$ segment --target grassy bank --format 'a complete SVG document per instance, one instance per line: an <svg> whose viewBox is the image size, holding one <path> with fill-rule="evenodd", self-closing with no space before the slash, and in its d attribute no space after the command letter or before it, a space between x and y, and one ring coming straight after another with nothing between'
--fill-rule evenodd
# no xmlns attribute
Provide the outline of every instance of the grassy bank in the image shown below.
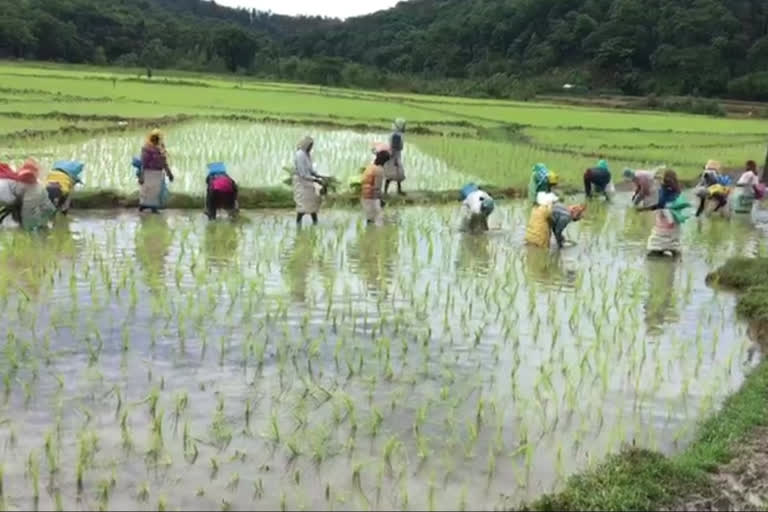
<svg viewBox="0 0 768 512"><path fill-rule="evenodd" d="M289 187L241 188L239 194L240 209L273 209L294 208L293 191ZM92 191L87 190L74 192L71 209L93 209L134 208L138 206L138 192L127 194L110 190L100 190ZM432 191L428 190L408 191L406 196L393 195L387 199L387 205L445 204L458 202L459 190ZM173 192L169 200L168 209L202 209L204 205L204 196L202 190L200 195ZM358 206L360 198L359 193L351 191L326 196L323 202L324 206ZM484 187L495 199L510 199L519 197L527 191L512 188Z"/></svg>
<svg viewBox="0 0 768 512"><path fill-rule="evenodd" d="M650 451L632 448L611 457L596 467L570 478L562 492L542 497L524 508L530 510L640 510L679 509L686 501L687 496L707 497L715 493L710 478L712 471L733 459L742 443L759 427L768 425L768 360L762 362L746 379L740 390L727 399L719 412L703 422L695 439L682 453L669 457ZM735 258L709 276L708 282L729 287L742 292L737 307L739 313L752 322L768 325L768 286L754 284L754 276L768 276L768 258Z"/></svg>
<svg viewBox="0 0 768 512"><path fill-rule="evenodd" d="M708 283L741 292L737 305L737 313L743 317L749 320L758 336L765 336L768 332L768 284L765 280L768 275L768 258L733 258L722 267L708 276Z"/></svg>

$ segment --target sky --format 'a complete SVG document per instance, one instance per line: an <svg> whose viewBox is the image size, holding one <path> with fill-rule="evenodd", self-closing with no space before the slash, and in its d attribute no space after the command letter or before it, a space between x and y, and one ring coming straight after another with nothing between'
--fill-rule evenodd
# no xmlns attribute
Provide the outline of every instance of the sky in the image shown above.
<svg viewBox="0 0 768 512"><path fill-rule="evenodd" d="M396 4L398 0L216 0L218 4L237 7L255 8L262 11L271 11L278 14L295 15L299 14L312 15L321 15L330 17L345 18L365 14L392 7Z"/></svg>

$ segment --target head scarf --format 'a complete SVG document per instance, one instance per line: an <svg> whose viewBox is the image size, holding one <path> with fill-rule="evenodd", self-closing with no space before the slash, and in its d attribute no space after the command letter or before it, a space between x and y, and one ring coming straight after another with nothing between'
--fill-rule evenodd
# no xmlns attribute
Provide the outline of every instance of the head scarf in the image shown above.
<svg viewBox="0 0 768 512"><path fill-rule="evenodd" d="M5 180L10 180L24 183L28 184L32 184L36 182L36 178L33 174L29 173L22 175L13 170L9 165L4 163L0 163L0 179Z"/></svg>
<svg viewBox="0 0 768 512"><path fill-rule="evenodd" d="M538 163L534 165L532 170L534 178L534 181L537 187L542 185L547 182L548 178L549 171L545 164L541 163Z"/></svg>
<svg viewBox="0 0 768 512"><path fill-rule="evenodd" d="M379 142L375 142L372 147L372 152L375 154L380 153L378 152L385 151L390 152L390 148L389 144Z"/></svg>
<svg viewBox="0 0 768 512"><path fill-rule="evenodd" d="M74 161L67 161L63 160L54 162L53 169L61 171L67 174L73 180L77 183L82 183L80 176L84 168L84 164L82 162Z"/></svg>
<svg viewBox="0 0 768 512"><path fill-rule="evenodd" d="M223 175L227 173L226 165L222 162L214 162L208 164L207 167L208 171L208 175L211 176Z"/></svg>
<svg viewBox="0 0 768 512"><path fill-rule="evenodd" d="M152 129L147 136L146 141L147 144L155 146L163 146L163 137L162 132L158 129ZM157 145L152 140L153 138L157 138Z"/></svg>
<svg viewBox="0 0 768 512"><path fill-rule="evenodd" d="M39 164L33 159L27 159L23 164L17 173L19 177L19 181L30 184L37 182L40 170Z"/></svg>
<svg viewBox="0 0 768 512"><path fill-rule="evenodd" d="M600 169L608 171L609 169L608 165L606 161L601 159L602 160L599 160L596 166L599 170Z"/></svg>
<svg viewBox="0 0 768 512"><path fill-rule="evenodd" d="M721 171L721 163L718 161L712 160L708 160L708 161L705 167L705 170L709 170L714 171L718 173Z"/></svg>
<svg viewBox="0 0 768 512"><path fill-rule="evenodd" d="M625 168L623 172L623 176L627 179L632 181L635 177L635 173L632 169L628 168Z"/></svg>
<svg viewBox="0 0 768 512"><path fill-rule="evenodd" d="M549 171L547 174L547 178L550 185L555 186L559 183L559 177L555 172Z"/></svg>
<svg viewBox="0 0 768 512"><path fill-rule="evenodd" d="M302 150L306 153L308 153L311 147L313 146L314 142L313 138L309 136L306 136L298 143L297 148L298 150Z"/></svg>
<svg viewBox="0 0 768 512"><path fill-rule="evenodd" d="M583 215L586 209L586 205L572 205L568 207L569 211L573 220L580 220Z"/></svg>
<svg viewBox="0 0 768 512"><path fill-rule="evenodd" d="M396 131L400 132L404 132L406 128L406 120L401 118L397 118L394 122L393 125L393 129Z"/></svg>

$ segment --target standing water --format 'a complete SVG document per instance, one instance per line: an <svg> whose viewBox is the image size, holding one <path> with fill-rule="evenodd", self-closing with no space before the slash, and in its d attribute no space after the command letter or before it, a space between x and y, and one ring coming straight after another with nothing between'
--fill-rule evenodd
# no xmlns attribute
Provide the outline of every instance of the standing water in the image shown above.
<svg viewBox="0 0 768 512"><path fill-rule="evenodd" d="M693 220L685 225L683 258L679 261L646 259L644 248L653 216L601 205L591 206L586 220L570 225L566 234L577 244L558 253L523 246L528 205L516 203L498 208L491 220L491 233L475 236L459 233L456 208L412 208L389 212L385 227L365 228L357 211L322 212L320 227L297 229L289 212L253 212L245 224L207 223L198 213L140 217L132 213L83 214L60 220L53 233L30 235L10 230L1 231L0 294L5 342L0 358L5 396L0 411L0 444L5 507L239 509L486 509L514 504L557 488L567 476L627 444L670 452L689 440L699 419L715 410L758 360L743 324L734 319L734 297L705 286L705 275L729 256L755 254L765 238L743 221Z"/></svg>

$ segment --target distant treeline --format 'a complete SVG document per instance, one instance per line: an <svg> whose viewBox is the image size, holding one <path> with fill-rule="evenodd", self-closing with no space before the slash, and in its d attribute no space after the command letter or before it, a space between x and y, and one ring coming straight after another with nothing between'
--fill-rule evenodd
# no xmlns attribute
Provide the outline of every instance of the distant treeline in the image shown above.
<svg viewBox="0 0 768 512"><path fill-rule="evenodd" d="M201 0L0 0L0 57L6 57L121 66L237 73L318 84L495 97L524 97L561 88L566 81L583 90L609 90L634 95L683 95L768 101L768 3L764 0L408 0L389 10L344 21L314 17L290 17L244 9L232 9Z"/></svg>

